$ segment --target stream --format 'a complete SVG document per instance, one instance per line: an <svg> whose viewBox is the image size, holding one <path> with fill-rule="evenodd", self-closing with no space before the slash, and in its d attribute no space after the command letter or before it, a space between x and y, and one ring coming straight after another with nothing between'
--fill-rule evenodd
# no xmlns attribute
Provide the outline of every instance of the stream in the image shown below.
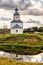
<svg viewBox="0 0 43 65"><path fill-rule="evenodd" d="M36 62L39 63L37 62L43 63L43 53L41 53L37 55L21 55L13 54L1 51L0 52L0 57L8 58L12 58L23 62Z"/></svg>

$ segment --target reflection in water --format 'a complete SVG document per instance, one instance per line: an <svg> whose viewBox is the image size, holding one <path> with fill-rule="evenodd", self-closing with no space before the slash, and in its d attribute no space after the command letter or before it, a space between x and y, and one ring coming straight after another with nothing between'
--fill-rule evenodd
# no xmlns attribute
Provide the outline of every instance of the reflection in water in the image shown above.
<svg viewBox="0 0 43 65"><path fill-rule="evenodd" d="M12 58L23 62L43 62L43 53L36 55L22 55L12 54L0 51L0 57Z"/></svg>

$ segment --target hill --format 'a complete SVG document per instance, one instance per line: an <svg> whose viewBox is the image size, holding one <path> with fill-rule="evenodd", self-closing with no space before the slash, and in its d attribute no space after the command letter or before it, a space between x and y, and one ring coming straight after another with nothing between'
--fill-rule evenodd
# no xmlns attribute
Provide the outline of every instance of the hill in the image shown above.
<svg viewBox="0 0 43 65"><path fill-rule="evenodd" d="M43 53L43 33L34 34L30 34L27 33L23 34L15 34L17 35L13 34L0 35L0 48L1 52L2 50L13 53L19 54L23 54L28 55L28 54L32 55L41 53L42 51Z"/></svg>
<svg viewBox="0 0 43 65"><path fill-rule="evenodd" d="M24 34L6 34L0 35L0 43L4 43L2 44L6 43L9 44L13 43L11 44L17 44L15 43L20 44L26 45L24 44L29 45L43 45L43 33L35 34L30 34L26 33Z"/></svg>

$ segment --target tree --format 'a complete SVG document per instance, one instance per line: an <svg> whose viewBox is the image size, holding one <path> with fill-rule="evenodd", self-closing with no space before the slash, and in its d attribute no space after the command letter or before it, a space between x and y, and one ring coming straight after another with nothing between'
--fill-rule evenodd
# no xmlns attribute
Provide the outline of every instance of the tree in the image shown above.
<svg viewBox="0 0 43 65"><path fill-rule="evenodd" d="M7 34L8 26L8 25L4 23L3 28L5 34Z"/></svg>
<svg viewBox="0 0 43 65"><path fill-rule="evenodd" d="M40 27L38 31L41 32L43 32L43 27Z"/></svg>
<svg viewBox="0 0 43 65"><path fill-rule="evenodd" d="M8 29L8 25L4 23L3 25L3 29Z"/></svg>
<svg viewBox="0 0 43 65"><path fill-rule="evenodd" d="M33 27L31 28L35 31L38 31L38 27Z"/></svg>

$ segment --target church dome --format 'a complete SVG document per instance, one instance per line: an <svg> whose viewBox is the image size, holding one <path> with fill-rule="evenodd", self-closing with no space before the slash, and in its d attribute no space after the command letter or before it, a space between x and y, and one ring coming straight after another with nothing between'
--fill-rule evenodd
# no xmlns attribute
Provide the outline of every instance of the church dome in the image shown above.
<svg viewBox="0 0 43 65"><path fill-rule="evenodd" d="M14 16L19 16L20 14L18 12L18 8L16 8L15 11Z"/></svg>
<svg viewBox="0 0 43 65"><path fill-rule="evenodd" d="M18 11L17 7L15 10L16 11Z"/></svg>
<svg viewBox="0 0 43 65"><path fill-rule="evenodd" d="M19 16L20 15L17 11L16 13L15 11L14 16Z"/></svg>

